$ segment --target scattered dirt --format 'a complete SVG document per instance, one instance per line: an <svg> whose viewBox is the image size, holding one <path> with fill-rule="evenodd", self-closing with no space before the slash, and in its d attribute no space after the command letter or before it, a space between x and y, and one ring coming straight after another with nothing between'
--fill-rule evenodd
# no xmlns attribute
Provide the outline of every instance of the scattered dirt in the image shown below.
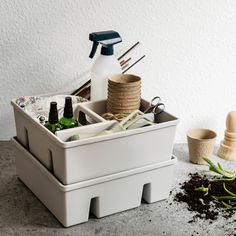
<svg viewBox="0 0 236 236"><path fill-rule="evenodd" d="M194 219L189 221L189 223L193 223L195 218L198 218L210 220L209 224L210 223L218 218L219 214L226 218L230 218L236 211L234 210L230 210L226 208L219 202L213 199L212 196L224 196L228 195L224 189L222 182L210 182L208 177L205 175L200 175L199 173L189 174L190 180L183 182L180 187L181 191L175 195L174 200L178 202L185 202L188 206L188 210L196 213ZM227 189L236 194L236 179L235 181L225 182ZM204 196L204 193L202 192L195 191L195 188L202 187L202 186L207 187L209 186L209 192L207 196Z"/></svg>

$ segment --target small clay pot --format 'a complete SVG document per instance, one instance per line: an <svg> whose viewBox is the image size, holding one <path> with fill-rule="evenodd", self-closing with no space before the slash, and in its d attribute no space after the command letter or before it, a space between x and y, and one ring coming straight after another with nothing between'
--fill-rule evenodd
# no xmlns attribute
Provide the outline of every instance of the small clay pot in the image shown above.
<svg viewBox="0 0 236 236"><path fill-rule="evenodd" d="M203 159L203 157L211 158L213 152L216 136L217 136L215 132L211 130L207 129L192 129L187 132L187 136L189 152L189 157L190 161L196 164L206 164L206 163Z"/></svg>
<svg viewBox="0 0 236 236"><path fill-rule="evenodd" d="M108 84L109 84L122 88L122 87L125 88L132 87L130 88L137 86L141 84L141 78L138 76L130 74L117 74L119 75L114 75L108 78Z"/></svg>
<svg viewBox="0 0 236 236"><path fill-rule="evenodd" d="M110 83L110 81L108 81L108 86L109 84L110 89L117 90L129 90L131 91L141 87L141 86L140 82L139 84L134 83L136 84L119 84L113 85L115 84Z"/></svg>
<svg viewBox="0 0 236 236"><path fill-rule="evenodd" d="M141 93L141 89L140 88L134 91L123 91L125 90L119 91L112 91L108 89L108 96L111 98L117 98L119 97L120 99L124 99L124 97L136 98L140 97Z"/></svg>
<svg viewBox="0 0 236 236"><path fill-rule="evenodd" d="M140 104L140 97L134 99L133 98L129 99L131 98L117 99L108 99L108 103L110 103L114 105L123 106L128 106L132 105L131 106L135 104Z"/></svg>

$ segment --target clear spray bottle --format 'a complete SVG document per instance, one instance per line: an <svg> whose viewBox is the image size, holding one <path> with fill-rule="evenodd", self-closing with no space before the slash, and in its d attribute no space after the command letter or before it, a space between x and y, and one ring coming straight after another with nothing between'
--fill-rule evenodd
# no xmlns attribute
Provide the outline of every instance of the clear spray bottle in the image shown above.
<svg viewBox="0 0 236 236"><path fill-rule="evenodd" d="M89 58L93 58L96 52L99 42L102 46L101 49L101 53L94 63L91 70L91 101L95 101L100 100L107 99L107 86L108 76L114 74L121 74L122 70L119 62L115 56L114 57L114 52L113 45L121 42L122 40L119 34L115 31L103 31L101 32L95 32L89 34L89 39L93 42L93 46Z"/></svg>

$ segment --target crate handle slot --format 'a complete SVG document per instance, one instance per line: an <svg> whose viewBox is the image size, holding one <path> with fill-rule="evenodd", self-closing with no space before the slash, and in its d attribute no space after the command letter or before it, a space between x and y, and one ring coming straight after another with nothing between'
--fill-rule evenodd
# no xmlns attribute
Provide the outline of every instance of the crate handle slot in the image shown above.
<svg viewBox="0 0 236 236"><path fill-rule="evenodd" d="M49 149L48 148L49 154L49 166L52 168L49 169L52 174L54 175L54 169L53 156L52 151Z"/></svg>
<svg viewBox="0 0 236 236"><path fill-rule="evenodd" d="M100 205L99 201L100 201L99 197L93 197L92 199L91 197L90 208L90 214L91 212L94 216L98 217L100 209L99 205Z"/></svg>
<svg viewBox="0 0 236 236"><path fill-rule="evenodd" d="M86 116L84 112L80 111L79 112L78 119L80 124L82 125L86 125L87 123Z"/></svg>
<svg viewBox="0 0 236 236"><path fill-rule="evenodd" d="M25 144L24 145L27 150L29 150L29 140L28 131L26 127L24 127L24 132L25 140Z"/></svg>
<svg viewBox="0 0 236 236"><path fill-rule="evenodd" d="M148 203L149 200L148 199L150 198L151 190L151 183L147 183L143 185L142 199L146 202Z"/></svg>

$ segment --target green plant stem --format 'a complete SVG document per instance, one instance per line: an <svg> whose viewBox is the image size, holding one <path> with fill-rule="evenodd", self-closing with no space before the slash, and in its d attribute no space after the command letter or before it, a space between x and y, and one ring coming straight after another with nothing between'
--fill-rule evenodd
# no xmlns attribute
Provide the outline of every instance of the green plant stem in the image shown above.
<svg viewBox="0 0 236 236"><path fill-rule="evenodd" d="M234 178L225 178L213 179L209 181L211 182L228 182L232 181L236 179L236 176L232 177Z"/></svg>
<svg viewBox="0 0 236 236"><path fill-rule="evenodd" d="M235 210L236 208L236 207L231 206L233 205L228 204L223 201L221 202L227 209L231 210Z"/></svg>
<svg viewBox="0 0 236 236"><path fill-rule="evenodd" d="M219 163L218 164L217 166L207 158L204 157L203 159L207 162L209 166L209 170L210 170L223 176L224 178L229 179L235 179L236 176L234 172L228 171L223 169Z"/></svg>
<svg viewBox="0 0 236 236"><path fill-rule="evenodd" d="M212 196L213 199L220 201L230 200L231 201L236 201L236 196Z"/></svg>
<svg viewBox="0 0 236 236"><path fill-rule="evenodd" d="M236 194L235 194L227 189L225 183L223 183L224 190L229 194L232 196L236 197Z"/></svg>
<svg viewBox="0 0 236 236"><path fill-rule="evenodd" d="M221 202L226 208L231 209L232 209L232 206L228 204L223 201Z"/></svg>
<svg viewBox="0 0 236 236"><path fill-rule="evenodd" d="M206 193L202 196L207 196L208 194L209 188L207 187L206 189L203 185L202 187L195 188L194 190L196 191Z"/></svg>

